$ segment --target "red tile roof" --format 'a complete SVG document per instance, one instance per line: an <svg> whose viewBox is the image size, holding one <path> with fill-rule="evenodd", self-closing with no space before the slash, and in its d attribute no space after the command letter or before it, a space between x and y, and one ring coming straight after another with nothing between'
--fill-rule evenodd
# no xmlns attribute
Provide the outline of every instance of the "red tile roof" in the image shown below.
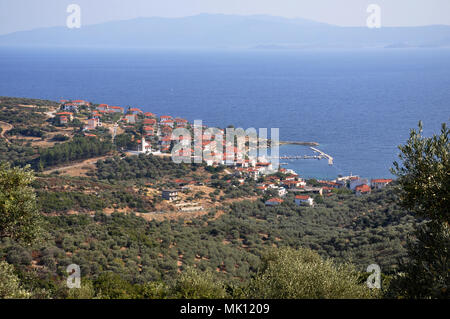
<svg viewBox="0 0 450 319"><path fill-rule="evenodd" d="M371 182L374 183L389 183L393 181L392 179L372 179Z"/></svg>
<svg viewBox="0 0 450 319"><path fill-rule="evenodd" d="M287 185L289 184L293 185L294 184L298 184L301 182L297 181L288 180L284 180L280 182L282 182L282 183Z"/></svg>
<svg viewBox="0 0 450 319"><path fill-rule="evenodd" d="M303 200L307 200L311 197L310 196L306 195L297 195L296 194L295 199Z"/></svg>
<svg viewBox="0 0 450 319"><path fill-rule="evenodd" d="M268 166L271 164L269 163L259 162L255 164L258 166Z"/></svg>
<svg viewBox="0 0 450 319"><path fill-rule="evenodd" d="M144 119L143 122L143 124L156 124L156 120L154 119Z"/></svg>
<svg viewBox="0 0 450 319"><path fill-rule="evenodd" d="M371 190L371 189L368 185L364 184L362 185L360 185L355 188L356 191L358 192L362 192L362 193L366 192L370 192Z"/></svg>
<svg viewBox="0 0 450 319"><path fill-rule="evenodd" d="M175 179L174 182L177 183L188 183L188 181L181 179Z"/></svg>
<svg viewBox="0 0 450 319"><path fill-rule="evenodd" d="M266 201L269 202L276 202L281 203L284 201L282 199L278 198L272 198Z"/></svg>

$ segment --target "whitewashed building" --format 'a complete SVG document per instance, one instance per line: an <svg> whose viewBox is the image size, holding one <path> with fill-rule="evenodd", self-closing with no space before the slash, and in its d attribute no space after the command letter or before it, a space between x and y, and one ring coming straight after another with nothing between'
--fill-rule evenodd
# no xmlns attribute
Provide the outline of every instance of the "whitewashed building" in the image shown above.
<svg viewBox="0 0 450 319"><path fill-rule="evenodd" d="M295 204L299 206L302 205L314 206L314 199L307 195L296 195L294 200Z"/></svg>

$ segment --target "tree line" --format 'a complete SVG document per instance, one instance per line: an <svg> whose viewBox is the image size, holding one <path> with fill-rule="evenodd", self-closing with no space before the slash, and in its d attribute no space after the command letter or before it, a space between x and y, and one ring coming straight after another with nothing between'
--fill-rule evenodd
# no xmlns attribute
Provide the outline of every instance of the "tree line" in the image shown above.
<svg viewBox="0 0 450 319"><path fill-rule="evenodd" d="M72 140L65 143L57 144L52 147L40 150L39 157L33 161L33 167L36 169L41 170L45 168L70 162L105 155L113 149L113 145L108 141L102 141L94 137L76 137Z"/></svg>

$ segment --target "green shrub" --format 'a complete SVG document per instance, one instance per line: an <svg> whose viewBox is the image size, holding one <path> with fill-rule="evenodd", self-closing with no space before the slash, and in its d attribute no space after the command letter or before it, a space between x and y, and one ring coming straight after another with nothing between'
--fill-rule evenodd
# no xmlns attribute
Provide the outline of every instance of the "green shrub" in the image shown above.
<svg viewBox="0 0 450 319"><path fill-rule="evenodd" d="M188 267L179 277L173 289L173 297L187 299L218 299L227 297L227 293L224 285L211 270L200 271L192 267Z"/></svg>
<svg viewBox="0 0 450 319"><path fill-rule="evenodd" d="M0 299L17 299L28 298L32 295L30 293L21 288L20 279L15 275L14 271L14 267L6 262L0 260Z"/></svg>
<svg viewBox="0 0 450 319"><path fill-rule="evenodd" d="M299 299L316 299L329 298L333 299L348 298L373 298L377 294L369 290L365 285L360 283L358 275L354 268L348 264L335 265L331 259L323 259L314 251L307 249L303 249L295 250L291 248L284 248L271 251L263 260L262 268L258 275L252 280L248 288L247 294L249 298Z"/></svg>

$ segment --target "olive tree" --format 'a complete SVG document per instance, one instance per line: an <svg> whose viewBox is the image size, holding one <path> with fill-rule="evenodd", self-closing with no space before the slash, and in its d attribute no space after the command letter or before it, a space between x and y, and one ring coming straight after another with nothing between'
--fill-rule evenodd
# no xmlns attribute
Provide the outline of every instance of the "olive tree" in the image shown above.
<svg viewBox="0 0 450 319"><path fill-rule="evenodd" d="M23 168L15 167L12 168L9 163L0 163L0 238L8 237L14 240L20 241L28 244L34 241L38 236L40 232L41 217L37 208L36 197L34 190L30 185L35 179L33 171L28 166Z"/></svg>
<svg viewBox="0 0 450 319"><path fill-rule="evenodd" d="M14 272L14 267L6 262L0 260L0 299L10 299L29 298L31 294L25 290L21 288L20 284L20 280Z"/></svg>
<svg viewBox="0 0 450 319"><path fill-rule="evenodd" d="M173 297L183 299L215 299L226 298L227 296L226 288L222 281L210 270L201 271L193 267L189 267L180 274L172 290Z"/></svg>
<svg viewBox="0 0 450 319"><path fill-rule="evenodd" d="M372 298L377 296L378 292L370 289L361 281L357 271L349 264L335 264L332 259L324 259L315 252L309 249L303 248L296 250L292 248L281 248L270 251L263 259L261 270L250 283L246 293L249 298L296 299L311 299Z"/></svg>
<svg viewBox="0 0 450 319"><path fill-rule="evenodd" d="M425 138L422 134L422 123L419 121L419 130L411 130L409 139L405 145L399 146L401 164L395 162L392 171L398 178L398 190L400 197L400 204L409 211L415 213L417 220L415 235L408 243L408 260L401 262L400 272L392 282L391 291L394 297L419 298L449 298L450 272L450 234L449 219L450 195L449 130L444 122L440 134Z"/></svg>

